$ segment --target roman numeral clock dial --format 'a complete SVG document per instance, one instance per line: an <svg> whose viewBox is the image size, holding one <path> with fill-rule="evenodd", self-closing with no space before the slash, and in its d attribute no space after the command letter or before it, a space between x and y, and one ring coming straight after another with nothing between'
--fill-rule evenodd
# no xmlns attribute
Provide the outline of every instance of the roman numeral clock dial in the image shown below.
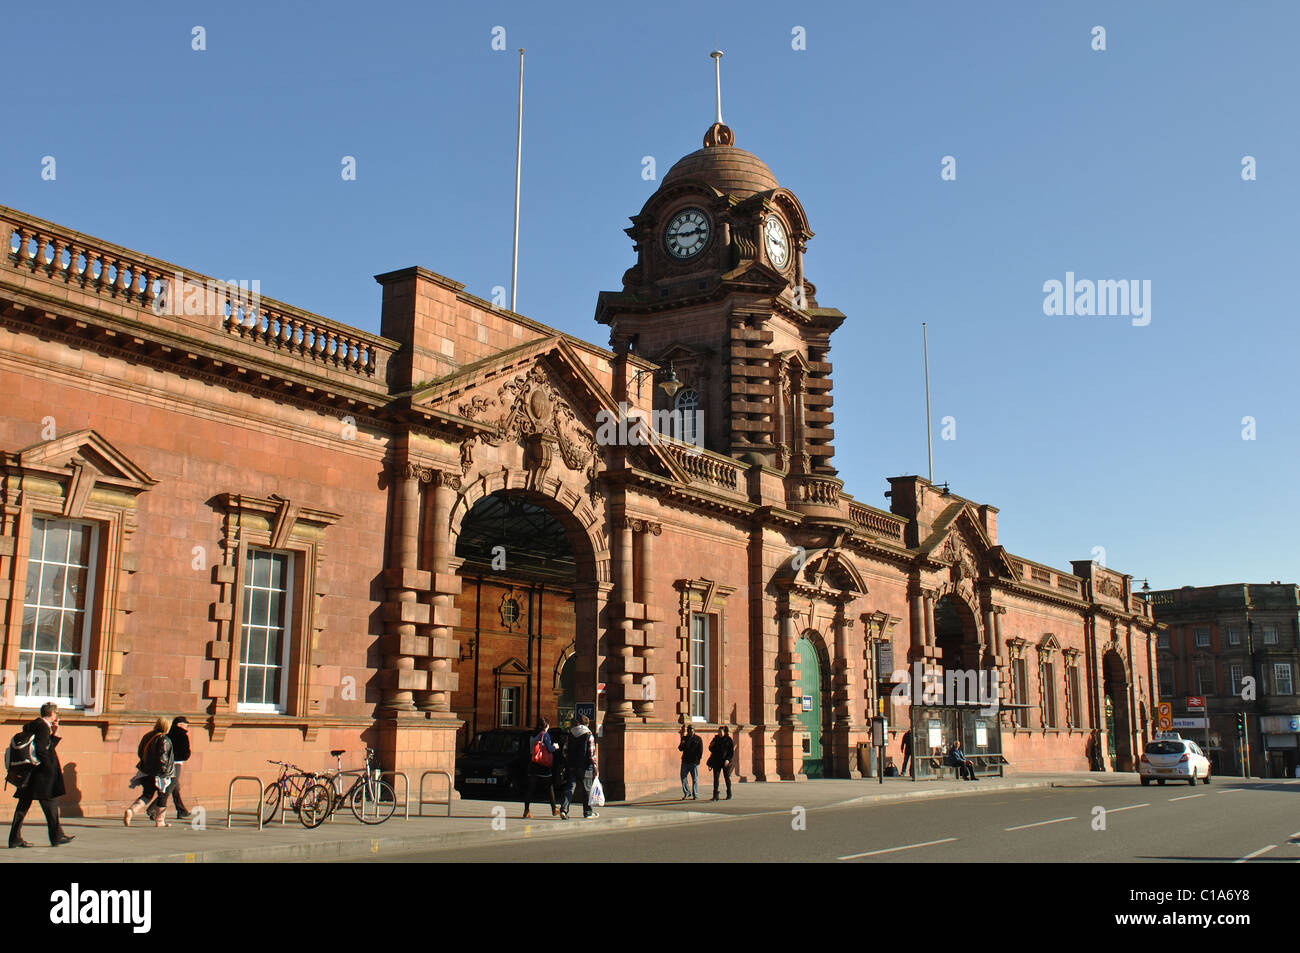
<svg viewBox="0 0 1300 953"><path fill-rule="evenodd" d="M789 239L785 228L779 218L770 215L765 221L763 231L767 255L772 264L778 268L783 269L789 261Z"/></svg>
<svg viewBox="0 0 1300 953"><path fill-rule="evenodd" d="M680 260L686 260L694 257L701 252L707 243L710 233L709 219L703 211L697 208L687 208L674 215L668 223L664 236L665 246L670 255Z"/></svg>

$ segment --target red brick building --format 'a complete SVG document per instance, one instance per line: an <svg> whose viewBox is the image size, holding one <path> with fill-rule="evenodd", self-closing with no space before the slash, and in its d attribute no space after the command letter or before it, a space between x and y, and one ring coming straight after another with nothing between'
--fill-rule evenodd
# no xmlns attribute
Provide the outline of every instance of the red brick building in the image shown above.
<svg viewBox="0 0 1300 953"><path fill-rule="evenodd" d="M124 804L139 736L156 714L186 714L196 726L191 789L212 804L233 774L269 774L267 757L323 767L330 749L374 744L386 769L450 769L467 733L596 706L603 776L613 796L635 796L675 783L679 726L731 726L739 738L738 774L749 781L855 774L872 713L884 709L895 741L912 714L899 683L953 669L984 680L1007 707L978 717L936 705L918 726L918 750L960 731L969 753L1001 754L1012 770L1081 769L1109 730L1117 768L1130 769L1156 700L1153 620L1127 577L1083 560L1066 572L1013 555L998 541L997 512L913 476L892 478L889 512L856 501L833 466L832 335L845 316L820 304L803 266L811 226L798 199L717 123L702 148L676 163L629 227L637 258L618 291L600 294L595 318L609 329L610 349L588 344L467 294L461 284L419 267L383 274L380 335L358 331L274 300L234 294L205 275L0 207L0 611L5 722L16 726L45 697L63 698L70 798L88 813ZM680 440L609 439L624 404L643 412L682 411Z"/></svg>

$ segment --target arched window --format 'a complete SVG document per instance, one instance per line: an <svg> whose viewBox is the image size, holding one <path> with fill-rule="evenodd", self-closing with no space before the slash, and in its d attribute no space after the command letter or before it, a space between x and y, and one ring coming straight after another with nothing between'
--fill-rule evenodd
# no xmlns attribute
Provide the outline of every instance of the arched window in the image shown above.
<svg viewBox="0 0 1300 953"><path fill-rule="evenodd" d="M702 429L702 415L699 411L700 405L700 395L695 389L687 388L682 390L677 394L674 407L680 418L680 439L686 443L701 445L703 436Z"/></svg>

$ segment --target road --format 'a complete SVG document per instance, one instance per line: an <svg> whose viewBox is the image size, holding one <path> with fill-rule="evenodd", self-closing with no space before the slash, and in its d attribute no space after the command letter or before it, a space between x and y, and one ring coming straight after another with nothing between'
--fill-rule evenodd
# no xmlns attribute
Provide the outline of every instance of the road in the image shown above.
<svg viewBox="0 0 1300 953"><path fill-rule="evenodd" d="M576 835L465 848L454 848L375 857L364 862L509 863L598 862L828 862L832 863L955 862L1234 862L1261 863L1300 862L1300 781L1250 781L1217 779L1209 786L1110 784L992 792L986 795L808 809L801 817L793 810L734 816L664 827L582 834L581 820L540 822L572 825Z"/></svg>

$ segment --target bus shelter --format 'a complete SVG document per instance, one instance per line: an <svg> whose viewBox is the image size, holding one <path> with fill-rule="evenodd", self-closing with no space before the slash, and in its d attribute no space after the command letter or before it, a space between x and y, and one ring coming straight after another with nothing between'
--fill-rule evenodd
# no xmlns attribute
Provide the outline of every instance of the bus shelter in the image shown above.
<svg viewBox="0 0 1300 953"><path fill-rule="evenodd" d="M912 779L937 779L955 773L955 769L945 763L946 756L953 742L959 740L964 756L974 762L976 777L1002 777L1005 761L1002 754L1000 721L997 714L977 704L969 705L915 706L910 707L913 744L911 775Z"/></svg>

